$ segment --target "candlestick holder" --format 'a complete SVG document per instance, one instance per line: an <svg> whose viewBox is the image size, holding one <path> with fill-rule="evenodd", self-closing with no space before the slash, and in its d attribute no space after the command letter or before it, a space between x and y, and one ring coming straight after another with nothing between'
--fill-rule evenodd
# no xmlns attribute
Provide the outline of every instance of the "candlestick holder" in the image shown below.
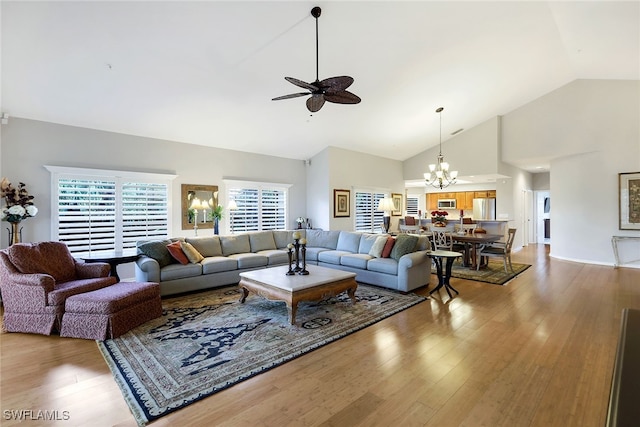
<svg viewBox="0 0 640 427"><path fill-rule="evenodd" d="M304 242L302 245L301 243L302 261L302 267L300 271L297 273L300 275L309 275L309 271L306 270L306 245Z"/></svg>
<svg viewBox="0 0 640 427"><path fill-rule="evenodd" d="M295 253L295 268L293 268L293 272L297 273L303 269L300 265L300 238L295 238L294 236L294 241L293 245Z"/></svg>
<svg viewBox="0 0 640 427"><path fill-rule="evenodd" d="M288 260L289 262L288 267L288 271L284 274L289 275L294 275L295 273L292 269L292 250L293 246L291 243L287 245Z"/></svg>

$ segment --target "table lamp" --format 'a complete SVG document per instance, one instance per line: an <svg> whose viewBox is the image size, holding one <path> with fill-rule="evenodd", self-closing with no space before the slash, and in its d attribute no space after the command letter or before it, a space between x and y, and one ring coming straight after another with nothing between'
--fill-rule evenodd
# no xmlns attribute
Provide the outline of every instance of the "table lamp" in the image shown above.
<svg viewBox="0 0 640 427"><path fill-rule="evenodd" d="M236 204L235 200L230 200L227 208L229 210L230 214L230 231L232 235L233 233L233 211L237 210L238 208L237 204Z"/></svg>
<svg viewBox="0 0 640 427"><path fill-rule="evenodd" d="M390 228L390 214L395 208L395 206L392 198L383 198L379 200L377 211L378 210L384 212L383 223L384 232L388 233Z"/></svg>

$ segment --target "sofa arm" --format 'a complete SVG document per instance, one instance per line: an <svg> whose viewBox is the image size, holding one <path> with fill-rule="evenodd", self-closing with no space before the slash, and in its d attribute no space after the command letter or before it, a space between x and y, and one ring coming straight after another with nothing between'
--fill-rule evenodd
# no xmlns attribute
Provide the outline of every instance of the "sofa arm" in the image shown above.
<svg viewBox="0 0 640 427"><path fill-rule="evenodd" d="M80 262L76 261L75 267L76 271L76 277L80 279L96 278L109 276L110 272L110 265L106 263L97 262L93 263Z"/></svg>
<svg viewBox="0 0 640 427"><path fill-rule="evenodd" d="M419 251L410 253L404 255L400 258L398 268L401 269L408 269L413 267L424 263L429 261L430 259L427 254L429 252L425 250L423 251Z"/></svg>
<svg viewBox="0 0 640 427"><path fill-rule="evenodd" d="M155 259L142 255L135 261L135 269L136 281L141 282L153 282L160 283L160 268L159 263Z"/></svg>

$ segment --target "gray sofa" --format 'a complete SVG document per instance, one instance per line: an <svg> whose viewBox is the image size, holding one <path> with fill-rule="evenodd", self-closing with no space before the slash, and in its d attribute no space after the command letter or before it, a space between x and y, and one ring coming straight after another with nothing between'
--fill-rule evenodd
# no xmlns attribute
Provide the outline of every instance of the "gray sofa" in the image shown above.
<svg viewBox="0 0 640 427"><path fill-rule="evenodd" d="M292 243L294 230L275 230L228 235L179 238L162 241L138 241L138 252L140 256L136 263L136 280L143 282L159 282L162 296L234 284L239 282L241 272L288 264L287 244ZM373 248L377 239L388 239L386 235L344 231L299 230L306 241L306 257L307 263L326 267L355 272L357 281L406 292L428 284L431 263L426 253L429 243L426 236L399 235L396 246L397 251L387 258L379 255L380 241ZM182 264L173 259L166 247L167 243L182 241L191 244L203 258L200 262Z"/></svg>

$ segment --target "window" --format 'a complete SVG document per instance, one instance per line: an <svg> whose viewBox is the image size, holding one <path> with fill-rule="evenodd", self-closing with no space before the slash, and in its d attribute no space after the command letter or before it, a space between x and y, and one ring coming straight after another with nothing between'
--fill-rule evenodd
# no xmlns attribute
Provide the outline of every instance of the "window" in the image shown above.
<svg viewBox="0 0 640 427"><path fill-rule="evenodd" d="M99 251L118 251L135 249L136 241L152 238L165 238L169 236L170 226L169 204L172 175L151 174L46 166L52 174L52 239L65 242L74 256Z"/></svg>
<svg viewBox="0 0 640 427"><path fill-rule="evenodd" d="M289 184L280 184L225 180L227 188L227 201L234 200L238 208L226 213L230 226L230 232L237 232L271 230L283 230L287 228L287 204Z"/></svg>
<svg viewBox="0 0 640 427"><path fill-rule="evenodd" d="M385 193L377 191L355 190L355 231L372 232L378 231L383 222L384 212L377 210L379 200L385 197Z"/></svg>
<svg viewBox="0 0 640 427"><path fill-rule="evenodd" d="M408 195L406 198L406 214L410 216L414 216L417 217L419 208L418 210L419 201L417 196L413 195Z"/></svg>

